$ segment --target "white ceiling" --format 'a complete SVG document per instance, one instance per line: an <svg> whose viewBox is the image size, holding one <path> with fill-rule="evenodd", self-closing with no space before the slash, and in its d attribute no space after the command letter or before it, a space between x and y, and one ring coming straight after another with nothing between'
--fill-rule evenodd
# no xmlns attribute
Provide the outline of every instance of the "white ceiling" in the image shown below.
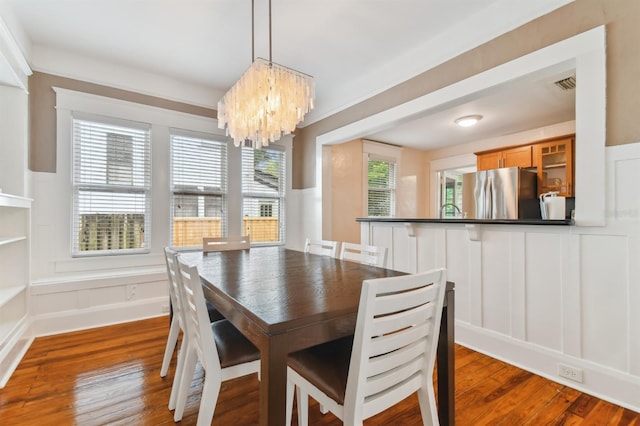
<svg viewBox="0 0 640 426"><path fill-rule="evenodd" d="M575 120L575 90L562 90L554 82L575 75L575 69L559 72L540 72L518 81L511 81L493 89L490 93L479 94L475 99L462 101L434 111L429 111L400 125L368 136L367 139L421 149L429 150L497 137L565 122ZM463 128L455 124L455 119L470 115L481 115L482 119L473 127Z"/></svg>
<svg viewBox="0 0 640 426"><path fill-rule="evenodd" d="M201 88L212 93L208 106L215 107L219 98L238 78L251 63L251 0L0 0L0 13L14 34L33 69L127 88L116 79L126 77L126 70L135 70ZM572 0L378 0L272 0L273 61L315 76L316 85L316 108L302 124L307 125L377 93L560 6ZM464 142L464 135L451 126L452 117L469 113L485 115L478 132L509 132L533 125L547 124L550 119L568 119L573 108L567 96L556 93L544 84L503 91L405 125L401 128L371 135L373 139L425 148L435 146L444 139ZM268 5L266 0L256 0L255 31L256 56L268 57ZM86 58L120 68L97 81L95 76L79 75L81 67L60 58Z"/></svg>

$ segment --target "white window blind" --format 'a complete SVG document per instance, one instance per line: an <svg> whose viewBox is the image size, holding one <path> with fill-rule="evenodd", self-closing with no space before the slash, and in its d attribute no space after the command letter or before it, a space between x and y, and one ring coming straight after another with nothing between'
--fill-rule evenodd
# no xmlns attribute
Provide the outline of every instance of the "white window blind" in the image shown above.
<svg viewBox="0 0 640 426"><path fill-rule="evenodd" d="M284 212L286 163L285 158L285 152L274 146L257 150L247 147L242 147L242 182L243 204L243 231L245 235L250 235L252 243L284 243Z"/></svg>
<svg viewBox="0 0 640 426"><path fill-rule="evenodd" d="M368 160L368 170L367 174L368 180L368 216L381 216L390 217L395 216L396 163L394 161L379 159L370 156Z"/></svg>
<svg viewBox="0 0 640 426"><path fill-rule="evenodd" d="M73 115L73 174L73 225L72 252L73 256L148 252L150 235L150 210L151 202L150 171L150 128L148 124L118 120L106 117L88 116L78 113Z"/></svg>
<svg viewBox="0 0 640 426"><path fill-rule="evenodd" d="M171 222L172 234L172 247L202 247L202 237L221 237L227 235L227 142L216 140L206 137L173 132L171 136L171 164L172 218Z"/></svg>

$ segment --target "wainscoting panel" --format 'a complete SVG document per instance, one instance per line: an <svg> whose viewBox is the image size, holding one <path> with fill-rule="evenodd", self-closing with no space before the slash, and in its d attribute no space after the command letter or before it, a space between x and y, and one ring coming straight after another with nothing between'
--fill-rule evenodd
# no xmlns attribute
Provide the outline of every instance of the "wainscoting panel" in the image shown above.
<svg viewBox="0 0 640 426"><path fill-rule="evenodd" d="M482 247L482 270L481 274L482 280L482 297L481 302L483 306L482 324L484 328L507 335L511 335L510 273L511 253L512 249L509 233L487 230L483 231Z"/></svg>
<svg viewBox="0 0 640 426"><path fill-rule="evenodd" d="M526 330L526 341L560 351L562 340L562 311L563 265L566 261L562 242L565 236L556 234L528 233L526 237L525 250L524 256L526 268L526 303L524 311Z"/></svg>
<svg viewBox="0 0 640 426"><path fill-rule="evenodd" d="M450 228L446 230L446 247L443 253L445 255L448 280L455 283L456 308L456 317L463 321L470 322L470 302L471 298L470 293L469 274L467 269L469 264L469 252L468 235L466 231L460 229Z"/></svg>
<svg viewBox="0 0 640 426"><path fill-rule="evenodd" d="M583 235L581 239L582 267L581 280L582 326L583 357L587 360L622 371L627 371L629 351L628 328L629 299L627 277L627 238L623 236Z"/></svg>
<svg viewBox="0 0 640 426"><path fill-rule="evenodd" d="M75 277L48 283L40 283L32 286L32 335L37 336L53 334L152 317L168 314L169 301L166 271L159 269L154 271L130 275L122 274L82 279Z"/></svg>

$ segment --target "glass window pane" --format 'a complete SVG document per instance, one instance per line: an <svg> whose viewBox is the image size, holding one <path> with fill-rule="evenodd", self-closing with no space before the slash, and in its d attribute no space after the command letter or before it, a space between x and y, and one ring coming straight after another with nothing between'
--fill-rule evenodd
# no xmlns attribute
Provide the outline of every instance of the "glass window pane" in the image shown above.
<svg viewBox="0 0 640 426"><path fill-rule="evenodd" d="M172 225L172 247L201 247L203 237L221 237L226 235L227 221L226 213L227 161L226 141L219 141L200 137L171 134L171 153Z"/></svg>
<svg viewBox="0 0 640 426"><path fill-rule="evenodd" d="M368 216L395 216L395 209L396 167L395 162L370 158L368 161L368 202L367 206Z"/></svg>
<svg viewBox="0 0 640 426"><path fill-rule="evenodd" d="M92 119L74 117L73 122L73 241L72 252L73 256L93 254L121 254L132 252L148 251L151 201L150 186L150 126L143 123L131 123L131 127L112 124L109 118L96 116Z"/></svg>
<svg viewBox="0 0 640 426"><path fill-rule="evenodd" d="M284 220L282 206L284 205L285 189L285 152L280 150L265 148L258 150L242 147L242 178L243 200L243 234L251 236L251 243L284 243Z"/></svg>

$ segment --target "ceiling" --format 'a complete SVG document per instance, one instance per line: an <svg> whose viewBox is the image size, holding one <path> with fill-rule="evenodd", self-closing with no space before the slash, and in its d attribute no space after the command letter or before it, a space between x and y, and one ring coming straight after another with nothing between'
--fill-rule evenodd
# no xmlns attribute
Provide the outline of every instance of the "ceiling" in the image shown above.
<svg viewBox="0 0 640 426"><path fill-rule="evenodd" d="M575 68L567 71L557 72L540 72L515 81L511 81L493 89L489 92L478 95L475 99L462 101L437 110L431 110L392 128L367 136L367 139L420 149L429 150L507 135L569 121L575 120L575 89L564 90L554 82L570 77L575 77ZM473 127L464 128L455 124L455 119L470 115L481 115L482 119Z"/></svg>
<svg viewBox="0 0 640 426"><path fill-rule="evenodd" d="M199 88L209 94L207 106L216 107L217 101L251 64L251 0L0 0L0 12L34 70L125 88L117 79L126 76L127 70L138 70ZM316 83L316 107L302 125L307 125L367 98L572 0L428 0L272 0L272 44L274 61L314 76ZM548 124L549 120L572 119L573 97L560 93L546 81L529 82L489 94L480 99L426 116L393 129L372 135L372 139L427 149L435 147L445 140L461 142L499 132L503 134ZM255 55L268 57L268 3L264 0L255 0ZM118 67L99 81L92 75L79 75L82 68L66 58L79 58ZM481 114L485 117L475 129L462 132L451 124L454 117L468 113Z"/></svg>

